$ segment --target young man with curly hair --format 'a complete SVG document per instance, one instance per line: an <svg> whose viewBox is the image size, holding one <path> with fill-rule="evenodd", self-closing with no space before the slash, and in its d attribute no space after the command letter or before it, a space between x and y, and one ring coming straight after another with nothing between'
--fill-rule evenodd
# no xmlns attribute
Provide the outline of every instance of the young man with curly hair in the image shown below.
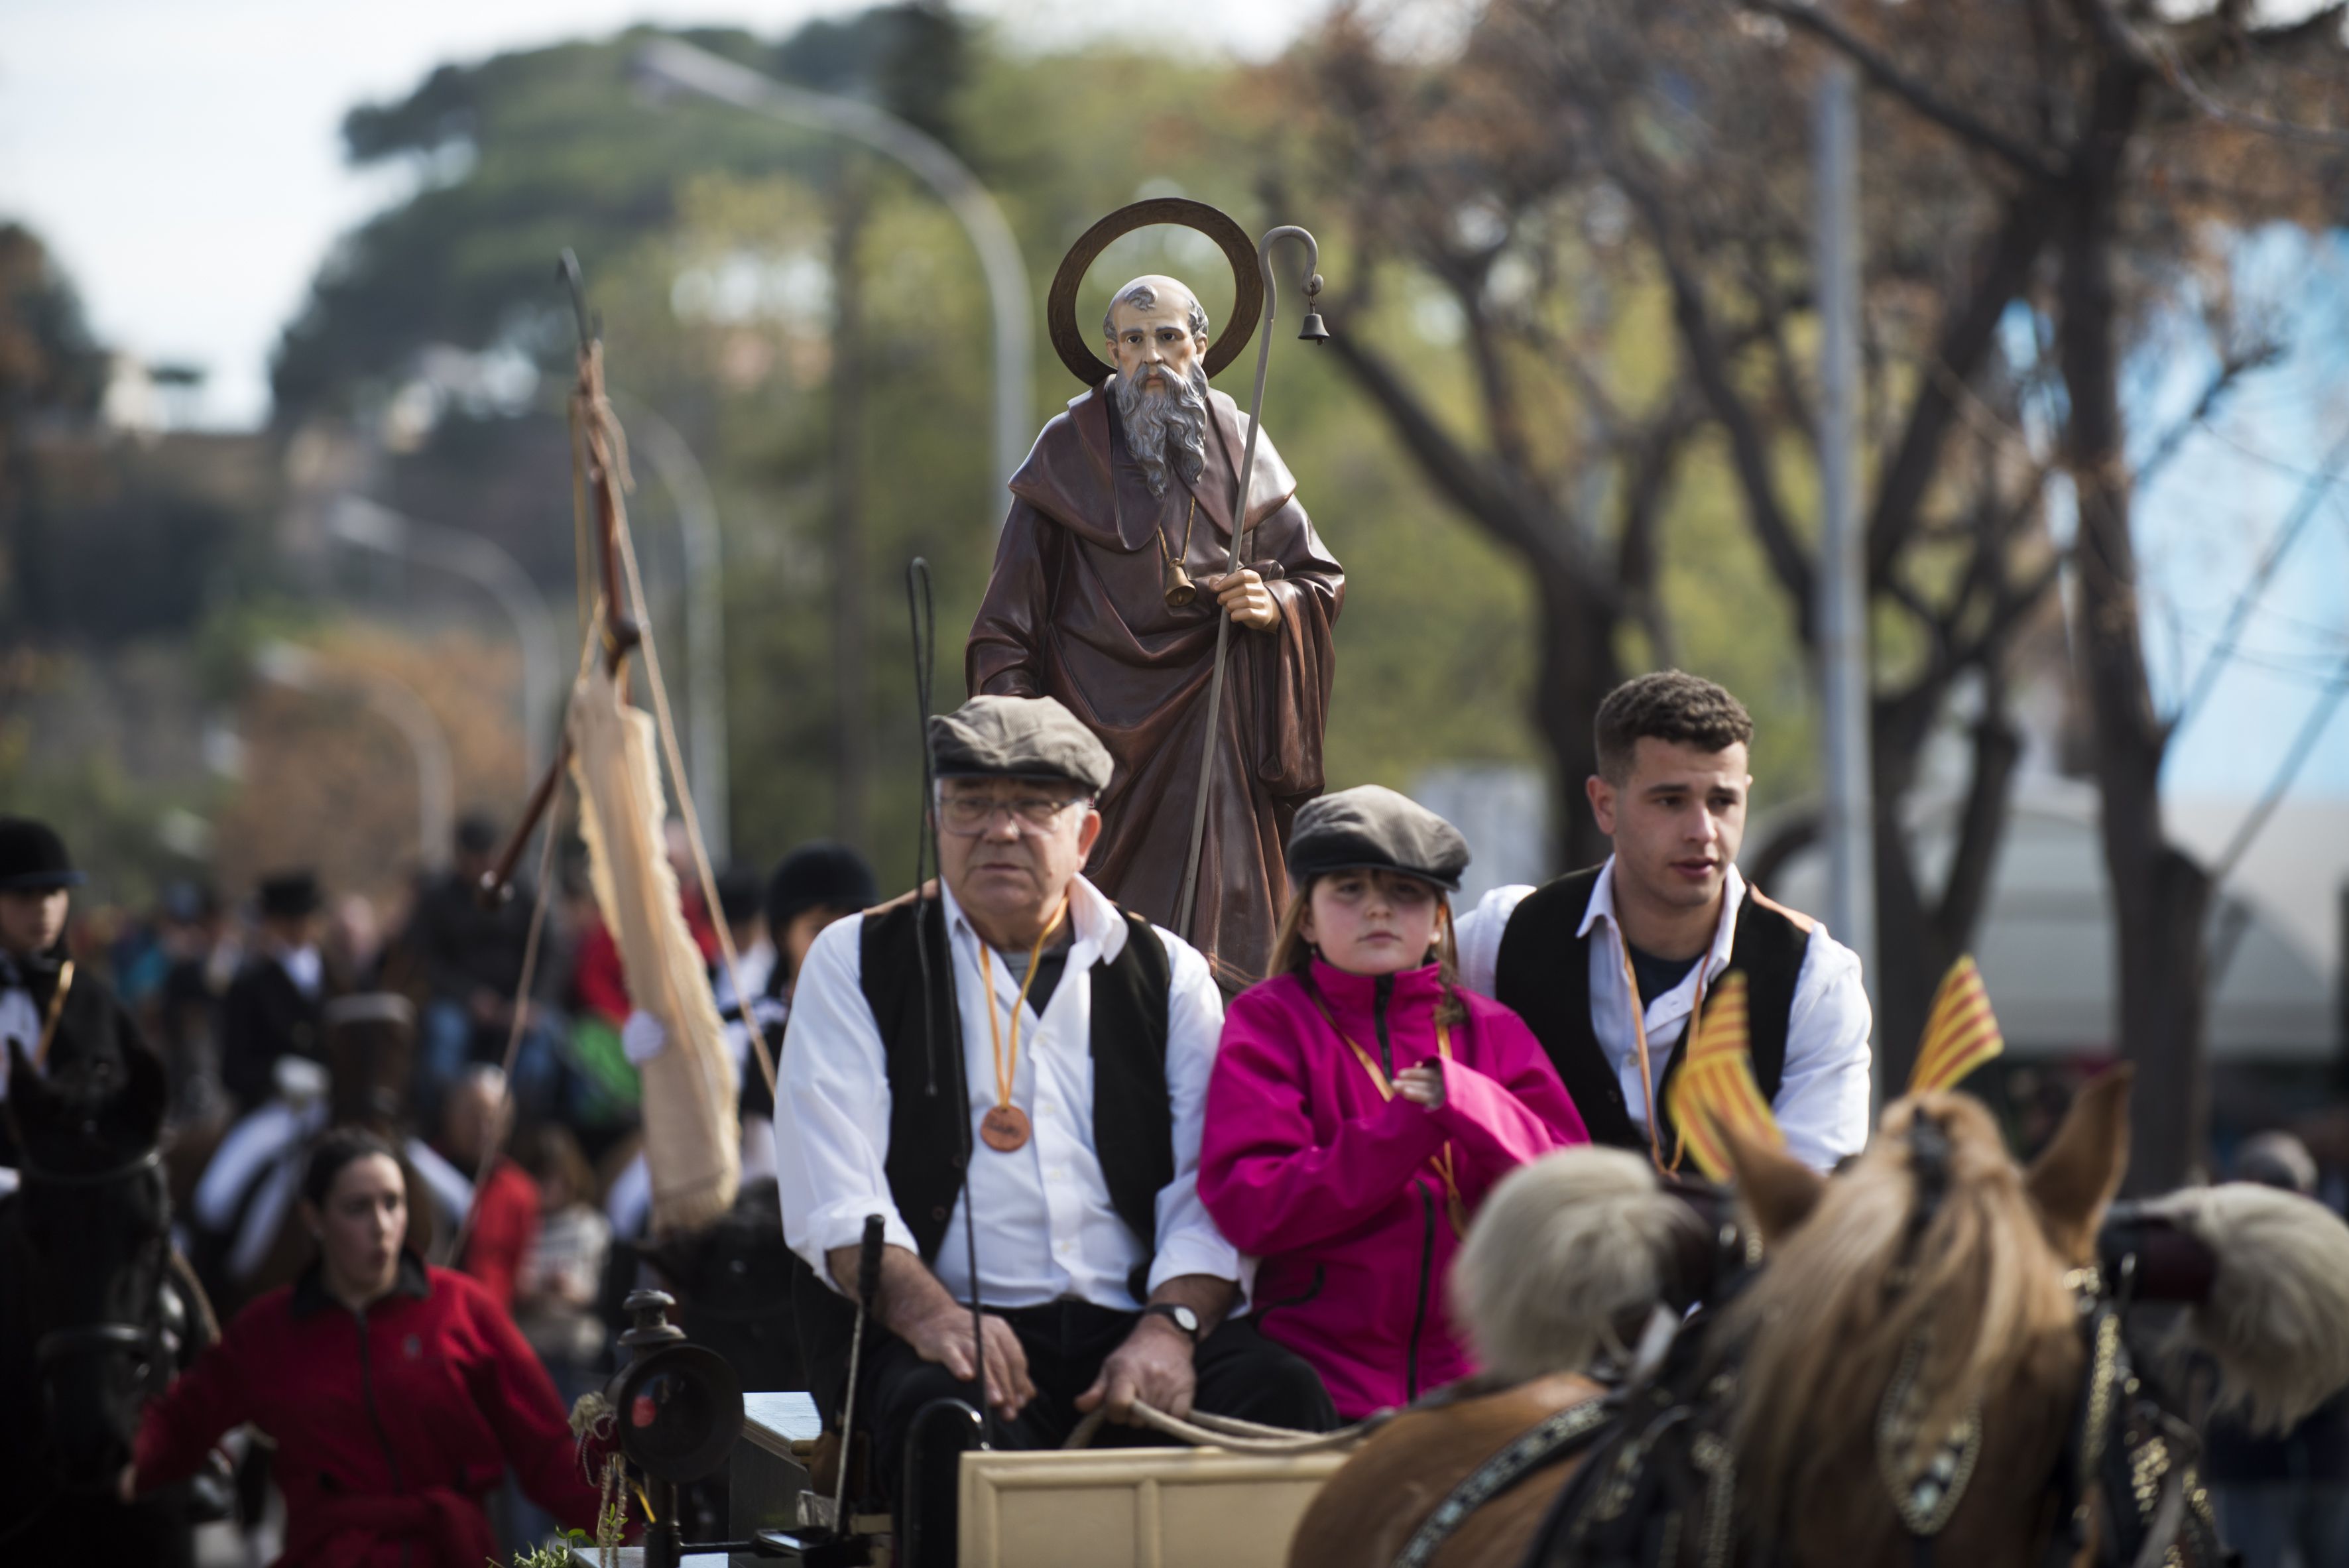
<svg viewBox="0 0 2349 1568"><path fill-rule="evenodd" d="M1733 969L1747 975L1754 1074L1796 1157L1824 1171L1865 1145L1869 1125L1871 1015L1857 956L1814 919L1769 900L1734 865L1745 826L1753 721L1742 703L1720 686L1676 670L1629 680L1603 701L1595 724L1599 772L1586 781L1587 798L1614 851L1603 864L1571 872L1538 889L1521 884L1495 890L1459 925L1463 981L1520 1013L1543 1043L1596 1140L1649 1151L1664 1170L1682 1164L1680 1133L1668 1112L1666 1091L1704 996Z"/></svg>

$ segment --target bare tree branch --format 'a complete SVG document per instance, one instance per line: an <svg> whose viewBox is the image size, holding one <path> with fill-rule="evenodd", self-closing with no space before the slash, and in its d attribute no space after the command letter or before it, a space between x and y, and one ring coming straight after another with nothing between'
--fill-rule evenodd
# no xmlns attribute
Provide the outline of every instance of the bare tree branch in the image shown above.
<svg viewBox="0 0 2349 1568"><path fill-rule="evenodd" d="M1772 567L1793 600L1798 634L1806 648L1816 646L1817 634L1814 566L1779 498L1763 427L1737 392L1700 285L1683 255L1670 216L1654 189L1618 170L1617 181L1649 227L1670 286L1678 334L1699 389L1729 438L1732 459L1751 520Z"/></svg>
<svg viewBox="0 0 2349 1568"><path fill-rule="evenodd" d="M1654 418L1631 447L1623 484L1617 544L1617 576L1648 637L1652 661L1661 668L1677 665L1677 646L1661 592L1655 536L1662 505L1679 474L1679 460L1685 443L1700 423L1697 411L1677 398Z"/></svg>
<svg viewBox="0 0 2349 1568"><path fill-rule="evenodd" d="M2349 659L2344 659L2312 709L2262 796L2214 863L2210 873L2214 885L2226 882L2282 801L2344 695L2349 695Z"/></svg>
<svg viewBox="0 0 2349 1568"><path fill-rule="evenodd" d="M1381 410L1432 483L1485 532L1547 571L1568 573L1582 578L1595 577L1577 557L1573 531L1485 460L1457 442L1385 359L1351 335L1339 334L1330 338L1331 349ZM1609 590L1595 582L1588 586L1602 595Z"/></svg>
<svg viewBox="0 0 2349 1568"><path fill-rule="evenodd" d="M1785 327L1787 306L1767 274L1765 262L1747 246L1744 267L1754 309L1754 329L1771 349L1774 372L1779 397L1785 404L1788 418L1812 444L1816 445L1818 426Z"/></svg>
<svg viewBox="0 0 2349 1568"><path fill-rule="evenodd" d="M2200 85L2183 50L2170 41L2149 38L2130 26L2106 0L2075 0L2108 46L2171 86L2191 108L2209 120L2285 140L2339 149L2349 148L2349 129L2305 125L2229 105ZM2213 46L2261 48L2296 45L2313 38L2338 36L2345 8L2337 3L2289 24L2264 29L2225 28L2212 31Z"/></svg>
<svg viewBox="0 0 2349 1568"><path fill-rule="evenodd" d="M2224 667L2236 655L2240 638L2251 612L2285 555L2292 550L2324 499L2339 482L2344 466L2349 466L2349 437L2344 437L2332 447L2319 470L2310 477L2246 584L2230 607L2220 634L2167 727L2172 733L2183 727L2209 696Z"/></svg>
<svg viewBox="0 0 2349 1568"><path fill-rule="evenodd" d="M1532 454L1516 394L1494 336L1493 322L1484 307L1480 290L1472 280L1464 280L1454 289L1466 323L1467 341L1496 457L1506 469L1539 483L1538 467Z"/></svg>
<svg viewBox="0 0 2349 1568"><path fill-rule="evenodd" d="M2005 714L2003 682L1994 668L1984 665L1984 707L1973 730L1973 762L1966 795L1960 810L1955 847L1947 882L1930 918L1945 950L1961 950L1977 926L1984 910L2008 817L2008 795L2023 749L2022 740Z"/></svg>
<svg viewBox="0 0 2349 1568"><path fill-rule="evenodd" d="M2226 353L2189 413L2165 430L2138 467L2133 482L2141 491L2172 458L2190 433L2206 424L2220 402L2245 373L2273 364L2284 353L2283 345L2272 339L2262 339L2242 353Z"/></svg>
<svg viewBox="0 0 2349 1568"><path fill-rule="evenodd" d="M1960 411L1958 392L1972 381L1996 344L1999 326L2013 301L2023 293L2052 231L2060 199L2045 187L2031 187L2010 196L1998 228L1980 253L1973 286L1961 306L1946 315L1934 361L1945 376L1927 376L1920 386L1895 455L1881 477L1869 520L1868 547L1871 579L1883 580L1920 521L1923 501L1940 468L1944 439Z"/></svg>
<svg viewBox="0 0 2349 1568"><path fill-rule="evenodd" d="M2236 108L2223 102L2200 85L2181 59L2166 48L2154 50L2154 68L2203 116L2214 121L2284 140L2337 149L2349 149L2349 129L2311 126Z"/></svg>
<svg viewBox="0 0 2349 1568"><path fill-rule="evenodd" d="M1906 103L1910 108L1982 150L1992 154L2034 181L2060 181L2064 171L2038 149L2012 137L1942 98L1817 6L1796 0L1740 0L1746 6L1810 33L1850 58L1871 82Z"/></svg>
<svg viewBox="0 0 2349 1568"><path fill-rule="evenodd" d="M2006 593L1999 602L1978 634L1951 654L1949 664L1953 671L1987 663L2020 623L2033 613L2059 583L2065 556L2053 555L2030 577Z"/></svg>

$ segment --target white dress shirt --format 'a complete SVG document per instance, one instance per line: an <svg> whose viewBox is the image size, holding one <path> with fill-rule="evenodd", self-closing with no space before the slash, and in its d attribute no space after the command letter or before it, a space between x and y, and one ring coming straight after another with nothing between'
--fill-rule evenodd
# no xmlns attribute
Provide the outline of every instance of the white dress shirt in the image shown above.
<svg viewBox="0 0 2349 1568"><path fill-rule="evenodd" d="M319 950L314 944L296 947L277 947L274 954L275 960L297 990L306 998L316 1001L322 994L324 979L323 959Z"/></svg>
<svg viewBox="0 0 2349 1568"><path fill-rule="evenodd" d="M1117 957L1133 929L1106 897L1080 876L1071 885L1071 941L1062 975L1042 1009L1022 1008L1011 1101L1028 1114L1034 1134L1019 1150L1001 1153L977 1140L978 1121L998 1100L978 937L947 892L945 895L974 1141L968 1200L978 1210L978 1258L984 1304L1011 1309L1071 1297L1119 1311L1137 1308L1127 1277L1144 1254L1141 1241L1115 1212L1094 1143L1090 977L1094 963ZM919 1250L893 1201L885 1171L892 1104L882 1037L861 986L861 919L834 922L815 941L799 975L779 1077L776 1163L786 1242L829 1284L826 1253L860 1243L865 1215L882 1213L889 1244ZM1154 927L1172 966L1166 1060L1176 1174L1156 1197L1156 1249L1147 1287L1189 1274L1238 1281L1241 1262L1197 1198L1196 1177L1206 1092L1222 1022L1222 1000L1202 955L1177 937ZM965 1202L958 1195L933 1269L951 1295L969 1301ZM1019 996L1019 979L999 955L989 963L997 1029L1005 1035Z"/></svg>
<svg viewBox="0 0 2349 1568"><path fill-rule="evenodd" d="M1813 929L1793 995L1785 1066L1773 1108L1793 1156L1822 1171L1865 1146L1869 1130L1872 1016L1856 954L1831 938L1823 923ZM1588 943L1588 984L1594 1033L1621 1087L1633 1122L1644 1132L1648 1119L1632 1013L1637 999L1626 974L1626 950L1612 895L1614 859L1610 856L1599 877L1577 936L1599 935ZM1673 988L1647 1004L1643 1020L1659 1092L1669 1055L1695 1006L1701 983L1708 991L1729 967L1738 912L1747 893L1746 882L1733 864L1726 873L1723 911L1708 954ZM1501 937L1513 912L1535 888L1521 883L1493 890L1456 925L1463 985L1493 995Z"/></svg>
<svg viewBox="0 0 2349 1568"><path fill-rule="evenodd" d="M0 1101L6 1099L9 1062L5 1042L13 1038L19 1044L29 1062L36 1048L43 1022L27 988L18 984L0 988Z"/></svg>

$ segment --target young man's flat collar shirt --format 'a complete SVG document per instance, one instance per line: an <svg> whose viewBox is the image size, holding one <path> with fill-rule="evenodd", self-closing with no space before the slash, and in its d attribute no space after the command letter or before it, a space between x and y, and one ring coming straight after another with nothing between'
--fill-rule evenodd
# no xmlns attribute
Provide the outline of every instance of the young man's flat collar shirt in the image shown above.
<svg viewBox="0 0 2349 1568"><path fill-rule="evenodd" d="M1821 1171L1865 1146L1869 1128L1871 1013L1856 955L1818 924L1812 934L1794 994L1785 1068L1773 1108L1795 1157ZM1619 1083L1632 1119L1644 1132L1648 1119L1632 1016L1637 1000L1626 972L1624 940L1613 897L1614 858L1610 856L1599 877L1577 935L1588 941L1589 990L1594 1032ZM1739 911L1748 892L1744 879L1733 864L1726 872L1722 916L1702 962L1643 1009L1652 1074L1661 1093L1665 1068L1696 1004L1700 984L1709 992L1729 966ZM1520 883L1492 891L1457 924L1463 983L1475 991L1493 995L1502 934L1516 907L1535 888Z"/></svg>
<svg viewBox="0 0 2349 1568"><path fill-rule="evenodd" d="M1034 1133L1023 1148L1005 1153L974 1141L969 1204L978 1212L978 1253L984 1304L1009 1309L1071 1298L1117 1310L1136 1309L1127 1275L1143 1256L1142 1243L1115 1212L1094 1141L1090 969L1120 954L1132 929L1107 898L1081 876L1070 884L1071 944L1063 975L1038 1015L1032 999L1022 1012L1012 1102L1027 1113ZM893 1200L885 1171L893 1102L880 1033L861 985L862 918L850 916L825 928L812 947L799 976L780 1070L775 1149L786 1241L829 1284L826 1253L859 1243L866 1214L884 1214L889 1244L918 1250ZM1175 1177L1156 1198L1156 1251L1148 1285L1188 1274L1239 1279L1239 1256L1209 1219L1195 1189L1206 1089L1222 1023L1222 1001L1203 957L1184 941L1154 927L1172 966L1165 1067L1173 1116ZM972 1126L997 1100L997 1085L978 936L948 891L945 895ZM966 1205L959 1198L932 1269L957 1299L969 1300ZM996 1028L1006 1038L1020 985L1013 965L989 955ZM951 1093L951 1063L941 1055L940 1092ZM954 1047L942 1018L941 1053Z"/></svg>

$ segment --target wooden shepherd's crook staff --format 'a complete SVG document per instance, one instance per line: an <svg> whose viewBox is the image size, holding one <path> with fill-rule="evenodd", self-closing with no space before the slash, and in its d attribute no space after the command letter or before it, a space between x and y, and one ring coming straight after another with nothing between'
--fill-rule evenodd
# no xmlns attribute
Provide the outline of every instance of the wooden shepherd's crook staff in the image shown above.
<svg viewBox="0 0 2349 1568"><path fill-rule="evenodd" d="M1253 469L1263 404L1278 289L1270 257L1277 242L1291 237L1304 244L1307 257L1304 288L1307 314L1299 336L1301 341L1320 343L1329 337L1315 304L1324 283L1318 271L1318 242L1301 226L1285 225L1268 231L1258 243L1258 259L1264 284L1264 308L1249 421L1232 516L1231 544L1226 581L1242 569ZM1192 931L1209 795L1213 783L1231 616L1227 612L1219 616L1205 739L1183 890L1174 928L1213 957L1215 945Z"/></svg>

